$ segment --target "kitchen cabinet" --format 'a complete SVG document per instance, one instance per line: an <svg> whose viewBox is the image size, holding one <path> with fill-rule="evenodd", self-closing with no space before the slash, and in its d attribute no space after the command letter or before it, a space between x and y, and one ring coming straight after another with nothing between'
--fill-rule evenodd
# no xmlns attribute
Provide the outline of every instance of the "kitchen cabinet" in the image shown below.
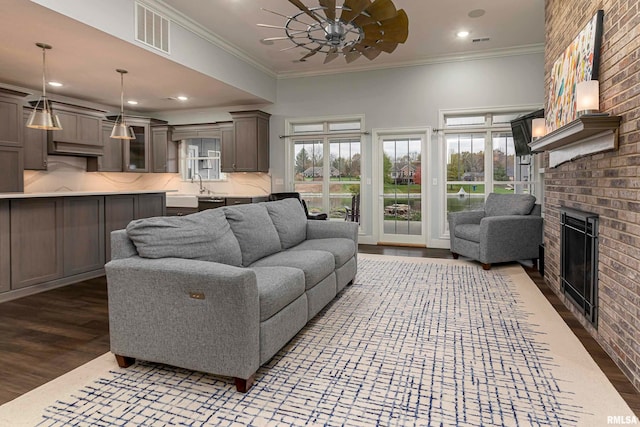
<svg viewBox="0 0 640 427"><path fill-rule="evenodd" d="M211 123L204 123L184 125L176 125L172 126L171 140L178 141L190 139L211 138L220 138L220 129L223 127L232 128L232 122L215 122Z"/></svg>
<svg viewBox="0 0 640 427"><path fill-rule="evenodd" d="M64 199L64 251L63 255L64 265L63 271L65 276L70 276L103 268L105 261L105 245L104 196L79 196L77 197L68 197Z"/></svg>
<svg viewBox="0 0 640 427"><path fill-rule="evenodd" d="M164 126L151 126L151 137L152 147L151 151L152 155L152 168L151 172L162 173L178 173L178 144L172 140L170 126L162 125Z"/></svg>
<svg viewBox="0 0 640 427"><path fill-rule="evenodd" d="M250 196L246 197L227 197L225 206L231 206L235 205L255 203L264 202L268 201L268 196Z"/></svg>
<svg viewBox="0 0 640 427"><path fill-rule="evenodd" d="M53 105L54 114L58 116L62 129L60 130L47 130L48 153L51 154L85 156L100 156L103 154L102 131L102 120L104 111L62 103L54 102Z"/></svg>
<svg viewBox="0 0 640 427"><path fill-rule="evenodd" d="M10 264L10 218L9 201L0 200L0 292L4 292L10 290L10 272L11 271Z"/></svg>
<svg viewBox="0 0 640 427"><path fill-rule="evenodd" d="M23 119L25 127L23 129L24 166L24 170L47 170L48 153L47 152L47 130L27 128L26 123L31 113L32 109L30 108L23 108Z"/></svg>
<svg viewBox="0 0 640 427"><path fill-rule="evenodd" d="M125 121L134 131L136 138L131 140L118 140L122 145L122 168L118 171L142 173L162 171L163 173L166 166L158 166L153 156L153 143L152 126L165 126L167 142L169 139L169 128L166 121L149 118L128 116ZM117 157L112 156L117 153L114 152L109 155L109 159L103 159L103 162L111 165L110 169L117 167ZM92 162L91 171L100 170L105 170L99 168L99 160ZM166 148L165 158L169 159L173 154ZM112 123L116 120L117 116L110 116L106 118ZM161 139L161 133L159 130L156 135ZM158 157L163 157L162 152ZM103 135L103 141L107 137ZM115 140L108 138L111 142Z"/></svg>
<svg viewBox="0 0 640 427"><path fill-rule="evenodd" d="M33 199L15 199L10 201L10 229L11 289L18 289L60 278L62 277L64 272L63 255L63 230L64 224L63 211L64 207L62 198L35 198Z"/></svg>
<svg viewBox="0 0 640 427"><path fill-rule="evenodd" d="M154 193L150 194L138 194L138 206L136 219L160 216L164 216L166 212L166 198L165 193Z"/></svg>
<svg viewBox="0 0 640 427"><path fill-rule="evenodd" d="M199 210L198 208L186 207L166 207L166 216L183 216L198 212Z"/></svg>
<svg viewBox="0 0 640 427"><path fill-rule="evenodd" d="M0 89L0 192L22 192L24 187L23 178L24 163L23 142L22 103L20 97L26 95L21 93L9 90Z"/></svg>
<svg viewBox="0 0 640 427"><path fill-rule="evenodd" d="M153 193L151 194L133 194L109 195L105 197L105 261L108 262L111 258L111 241L110 236L112 231L123 229L133 220L136 219L157 216L164 216L166 211L165 204L165 193Z"/></svg>
<svg viewBox="0 0 640 427"><path fill-rule="evenodd" d="M255 111L231 112L233 120L233 140L222 141L222 172L268 172L269 166L269 122L270 114L253 110Z"/></svg>
<svg viewBox="0 0 640 427"><path fill-rule="evenodd" d="M123 144L121 139L115 139L110 137L114 123L105 121L102 127L103 156L87 158L87 172L123 172Z"/></svg>
<svg viewBox="0 0 640 427"><path fill-rule="evenodd" d="M21 147L6 146L0 145L0 193L9 192L22 192L24 188L23 173L23 148Z"/></svg>

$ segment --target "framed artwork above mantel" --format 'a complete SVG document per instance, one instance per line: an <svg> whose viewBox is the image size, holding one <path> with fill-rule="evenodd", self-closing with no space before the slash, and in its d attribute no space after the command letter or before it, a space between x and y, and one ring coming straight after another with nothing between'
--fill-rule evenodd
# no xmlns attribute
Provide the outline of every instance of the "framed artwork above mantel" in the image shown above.
<svg viewBox="0 0 640 427"><path fill-rule="evenodd" d="M585 81L598 79L604 10L598 10L595 14L555 62L551 71L545 118L547 131L549 133L577 119L576 104L576 84Z"/></svg>

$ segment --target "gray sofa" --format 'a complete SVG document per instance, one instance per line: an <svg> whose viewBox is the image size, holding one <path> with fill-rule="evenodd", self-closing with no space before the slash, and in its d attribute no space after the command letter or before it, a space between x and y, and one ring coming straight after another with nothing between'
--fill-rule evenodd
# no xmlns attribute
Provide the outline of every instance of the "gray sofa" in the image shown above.
<svg viewBox="0 0 640 427"><path fill-rule="evenodd" d="M491 269L491 264L497 263L530 259L534 261L534 265L539 256L539 247L542 242L543 222L541 215L540 205L535 204L535 197L527 194L504 194L490 193L487 198L483 210L465 211L450 213L448 217L450 236L450 246L452 254L455 260L460 255L479 261L485 270Z"/></svg>
<svg viewBox="0 0 640 427"><path fill-rule="evenodd" d="M126 229L112 232L112 260L105 266L108 288L111 349L121 367L127 367L139 359L163 363L235 378L237 390L244 392L250 388L259 367L270 359L312 318L348 284L352 282L356 274L358 226L354 222L308 221L298 199L285 200L213 209L181 217L158 217L132 221Z"/></svg>

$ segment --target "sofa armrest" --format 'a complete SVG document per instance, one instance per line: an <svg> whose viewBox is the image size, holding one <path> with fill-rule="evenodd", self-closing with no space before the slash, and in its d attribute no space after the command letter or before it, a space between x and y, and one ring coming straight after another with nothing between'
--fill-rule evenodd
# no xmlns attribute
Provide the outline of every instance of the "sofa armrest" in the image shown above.
<svg viewBox="0 0 640 427"><path fill-rule="evenodd" d="M117 230L111 232L110 236L111 248L111 259L117 259L126 258L138 255L137 249L133 243L129 238L125 229Z"/></svg>
<svg viewBox="0 0 640 427"><path fill-rule="evenodd" d="M252 270L211 262L175 258L147 259L135 256L111 261L105 265L108 287L111 350L116 354L239 378L247 378L259 368L259 297L255 274Z"/></svg>
<svg viewBox="0 0 640 427"><path fill-rule="evenodd" d="M348 238L354 241L357 246L358 240L359 227L358 223L344 221L307 221L307 239L339 238Z"/></svg>
<svg viewBox="0 0 640 427"><path fill-rule="evenodd" d="M485 212L482 210L474 210L470 211L464 211L449 213L448 216L448 220L451 228L455 228L456 225L465 224L479 224L481 220L485 217Z"/></svg>
<svg viewBox="0 0 640 427"><path fill-rule="evenodd" d="M480 224L480 261L489 263L500 262L504 260L528 259L538 258L538 246L542 243L543 227L543 218L535 215L508 215L483 218Z"/></svg>

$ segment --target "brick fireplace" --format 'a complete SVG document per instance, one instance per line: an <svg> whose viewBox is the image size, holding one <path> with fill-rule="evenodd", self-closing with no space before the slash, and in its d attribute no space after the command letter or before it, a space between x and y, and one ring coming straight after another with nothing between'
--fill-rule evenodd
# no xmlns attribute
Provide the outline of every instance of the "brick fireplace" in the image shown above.
<svg viewBox="0 0 640 427"><path fill-rule="evenodd" d="M600 110L621 117L617 149L590 155L552 167L548 166L548 154L544 154L545 223L544 230L545 252L545 280L618 365L636 388L640 389L640 110L640 39L640 9L637 1L603 0L588 2L581 0L546 0L545 82L548 89L552 64L598 9L604 10L604 18L600 72ZM598 282L598 317L596 329L580 310L563 292L561 282L561 211L566 208L597 214L599 232L597 272Z"/></svg>

